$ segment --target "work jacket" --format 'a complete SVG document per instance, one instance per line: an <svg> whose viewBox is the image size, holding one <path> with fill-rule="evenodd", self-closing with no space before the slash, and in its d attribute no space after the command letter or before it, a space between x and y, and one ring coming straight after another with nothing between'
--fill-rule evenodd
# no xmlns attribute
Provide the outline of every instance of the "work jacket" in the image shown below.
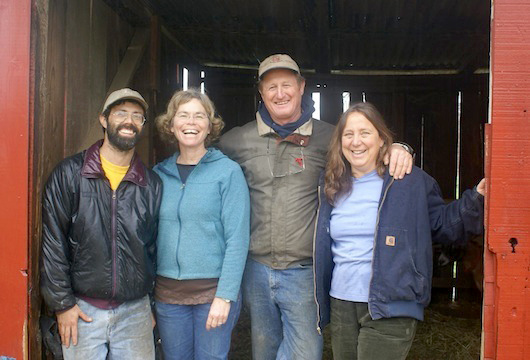
<svg viewBox="0 0 530 360"><path fill-rule="evenodd" d="M432 272L432 241L444 243L465 243L469 234L480 234L483 230L483 197L475 190L466 190L460 199L447 204L443 200L438 183L420 168L414 167L411 174L400 180L394 180L387 172L384 176L384 182L378 208L373 249L372 266L372 275L369 287L368 308L372 319L399 317L410 317L423 321L423 309L430 303ZM330 311L330 299L329 294L334 264L331 251L330 218L332 207L327 200L324 191L324 181L322 175L319 186L319 210L316 231L314 268L315 274L315 297L317 304L317 329L322 329L329 323Z"/></svg>
<svg viewBox="0 0 530 360"><path fill-rule="evenodd" d="M250 257L259 262L276 269L284 269L305 263L310 264L312 260L312 243L317 206L317 188L319 175L325 165L328 145L334 126L322 121L311 119L300 127L286 139L282 139L274 130L265 124L257 112L257 120L231 130L222 137L219 146L226 155L239 163L243 170L250 190L251 208L251 224Z"/></svg>
<svg viewBox="0 0 530 360"><path fill-rule="evenodd" d="M134 155L127 173L116 190L112 190L102 168L100 158L101 140L85 151L65 159L54 169L46 184L43 196L42 226L41 291L47 306L54 311L64 310L76 305L76 295L121 302L141 298L150 292L154 284L156 259L156 239L159 209L163 187L158 176L144 166L138 155Z"/></svg>

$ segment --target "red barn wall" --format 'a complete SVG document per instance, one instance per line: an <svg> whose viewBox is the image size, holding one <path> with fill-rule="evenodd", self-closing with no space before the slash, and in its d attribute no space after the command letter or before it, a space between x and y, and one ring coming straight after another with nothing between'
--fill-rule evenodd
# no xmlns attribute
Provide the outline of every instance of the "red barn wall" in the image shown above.
<svg viewBox="0 0 530 360"><path fill-rule="evenodd" d="M488 359L500 359L521 360L530 358L530 294L529 288L530 262L530 59L530 1L498 0L493 2L491 58L491 124L487 134L487 145L486 168L489 181L486 218L487 224L485 259L485 277L483 358Z"/></svg>
<svg viewBox="0 0 530 360"><path fill-rule="evenodd" d="M0 187L0 237L0 357L4 356L19 359L27 358L26 350L27 294L28 279L27 275L28 263L27 259L28 243L28 174L30 94L30 65L30 30L31 4L30 0L2 0L0 7L0 48L2 52L0 59L0 123L2 130L0 134L0 176L2 183Z"/></svg>

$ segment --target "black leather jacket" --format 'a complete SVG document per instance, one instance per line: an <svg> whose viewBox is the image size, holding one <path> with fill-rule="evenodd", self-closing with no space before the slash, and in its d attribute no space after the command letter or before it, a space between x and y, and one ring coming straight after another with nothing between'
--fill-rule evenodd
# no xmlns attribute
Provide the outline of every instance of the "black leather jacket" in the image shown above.
<svg viewBox="0 0 530 360"><path fill-rule="evenodd" d="M112 190L101 166L99 149L103 142L99 141L83 152L64 159L53 171L46 184L43 198L42 225L41 289L45 302L52 311L66 310L76 304L75 294L102 299L113 299L117 301L127 301L143 297L151 291L154 284L156 261L156 243L159 209L162 192L162 183L155 173L145 167L136 153L133 157L129 169L116 191Z"/></svg>

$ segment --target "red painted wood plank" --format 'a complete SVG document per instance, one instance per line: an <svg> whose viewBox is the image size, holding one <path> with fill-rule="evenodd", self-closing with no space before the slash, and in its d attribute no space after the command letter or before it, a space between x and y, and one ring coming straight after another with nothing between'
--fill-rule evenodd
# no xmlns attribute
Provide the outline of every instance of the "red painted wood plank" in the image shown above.
<svg viewBox="0 0 530 360"><path fill-rule="evenodd" d="M2 130L0 134L0 177L2 181L0 188L0 228L2 232L0 244L0 327L1 331L0 342L0 354L22 360L26 354L27 287L28 211L28 161L29 105L30 34L31 0L3 0L0 9L0 48L2 52L0 59L0 106L0 122Z"/></svg>
<svg viewBox="0 0 530 360"><path fill-rule="evenodd" d="M491 59L491 127L487 143L487 159L489 183L487 205L487 251L485 255L484 336L484 357L498 359L528 359L530 346L529 327L527 319L530 315L530 304L528 286L528 278L530 274L530 134L528 130L530 105L530 23L527 19L530 15L530 5L529 1L503 0L495 0L493 8ZM517 245L513 248L510 242L512 238L517 239Z"/></svg>

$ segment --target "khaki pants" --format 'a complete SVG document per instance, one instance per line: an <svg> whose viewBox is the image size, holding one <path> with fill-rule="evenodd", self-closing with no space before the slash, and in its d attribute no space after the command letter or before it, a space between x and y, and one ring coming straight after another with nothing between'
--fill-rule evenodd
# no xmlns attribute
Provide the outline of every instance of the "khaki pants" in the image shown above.
<svg viewBox="0 0 530 360"><path fill-rule="evenodd" d="M406 359L416 332L417 320L412 318L388 318L376 320L372 320L368 311L367 303L352 302L331 298L331 320L330 324L332 348L334 360L395 360Z"/></svg>

